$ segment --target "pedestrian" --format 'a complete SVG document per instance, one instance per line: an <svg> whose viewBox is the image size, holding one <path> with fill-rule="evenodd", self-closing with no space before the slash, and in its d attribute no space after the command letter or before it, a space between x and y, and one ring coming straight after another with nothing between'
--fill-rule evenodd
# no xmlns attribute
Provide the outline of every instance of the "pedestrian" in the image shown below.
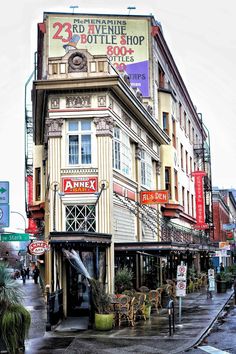
<svg viewBox="0 0 236 354"><path fill-rule="evenodd" d="M29 279L30 274L30 270L29 267L27 267L26 272L27 279Z"/></svg>
<svg viewBox="0 0 236 354"><path fill-rule="evenodd" d="M220 272L224 272L224 266L222 262L220 264Z"/></svg>
<svg viewBox="0 0 236 354"><path fill-rule="evenodd" d="M26 272L25 268L22 268L21 273L22 278L23 282L24 285L26 282Z"/></svg>
<svg viewBox="0 0 236 354"><path fill-rule="evenodd" d="M33 271L33 275L34 283L37 284L38 283L38 279L40 272L36 264L35 267Z"/></svg>

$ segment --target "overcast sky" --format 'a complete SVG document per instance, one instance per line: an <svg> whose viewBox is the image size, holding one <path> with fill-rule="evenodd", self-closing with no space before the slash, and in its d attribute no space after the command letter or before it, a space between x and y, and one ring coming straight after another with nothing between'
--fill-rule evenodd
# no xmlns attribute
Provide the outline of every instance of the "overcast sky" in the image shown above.
<svg viewBox="0 0 236 354"><path fill-rule="evenodd" d="M135 0L131 1L123 0L116 1L90 0L71 1L63 0L16 0L4 2L2 6L2 13L0 25L1 52L0 59L0 85L1 89L0 98L0 146L1 158L0 181L10 181L10 210L24 214L24 92L25 83L33 70L34 54L36 50L36 29L37 23L42 21L44 12L71 12L70 5L76 5L80 7L75 12L86 13L101 13L128 14L127 6L135 6L137 10L132 10L131 14L153 14L157 20L161 22L165 38L194 104L202 115L205 124L210 131L211 143L213 185L223 188L236 188L236 98L236 72L235 68L236 58L235 1L231 0L224 1L216 0ZM24 220L19 214L11 213L11 227L24 228Z"/></svg>

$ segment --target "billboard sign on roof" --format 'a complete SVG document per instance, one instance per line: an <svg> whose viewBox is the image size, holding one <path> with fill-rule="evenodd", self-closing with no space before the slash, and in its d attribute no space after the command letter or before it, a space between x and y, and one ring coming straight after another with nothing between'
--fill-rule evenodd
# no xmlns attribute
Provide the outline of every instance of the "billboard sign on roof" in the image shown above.
<svg viewBox="0 0 236 354"><path fill-rule="evenodd" d="M145 98L149 95L149 50L148 46L149 40L148 36L149 32L149 23L148 18L139 18L112 16L78 15L64 15L50 14L48 17L47 27L48 41L48 57L57 57L65 55L69 50L78 49L86 49L93 55L107 55L114 66L119 70L127 72L130 78L132 88L139 88Z"/></svg>

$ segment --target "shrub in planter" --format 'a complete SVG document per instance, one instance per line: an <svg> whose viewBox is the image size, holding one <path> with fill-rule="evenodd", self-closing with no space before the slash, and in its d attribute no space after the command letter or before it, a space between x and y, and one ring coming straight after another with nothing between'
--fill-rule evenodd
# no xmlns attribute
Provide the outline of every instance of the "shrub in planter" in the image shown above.
<svg viewBox="0 0 236 354"><path fill-rule="evenodd" d="M90 279L91 288L92 294L92 300L95 311L95 328L98 330L108 330L112 329L113 324L114 316L112 309L111 299L108 293L106 293L105 286L98 280L94 279Z"/></svg>
<svg viewBox="0 0 236 354"><path fill-rule="evenodd" d="M120 294L124 292L126 290L131 290L133 286L132 279L133 281L133 272L130 270L129 270L127 266L122 267L124 268L119 268L116 273L115 276L115 292Z"/></svg>
<svg viewBox="0 0 236 354"><path fill-rule="evenodd" d="M10 276L7 270L7 265L3 263L4 264L0 264L0 336L1 346L9 352L9 353L14 354L18 352L19 348L24 347L24 342L26 337L27 337L31 321L31 317L30 314L21 303L23 297L23 293L20 288L18 284Z"/></svg>

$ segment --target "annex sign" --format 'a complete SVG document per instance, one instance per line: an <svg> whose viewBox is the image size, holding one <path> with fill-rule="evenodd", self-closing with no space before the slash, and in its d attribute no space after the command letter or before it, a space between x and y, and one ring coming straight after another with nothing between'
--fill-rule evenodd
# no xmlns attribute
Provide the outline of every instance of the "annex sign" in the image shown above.
<svg viewBox="0 0 236 354"><path fill-rule="evenodd" d="M82 177L77 177L63 178L62 181L63 192L66 194L76 194L85 193L83 194L90 193L96 193L98 190L98 178L96 177L80 176Z"/></svg>

